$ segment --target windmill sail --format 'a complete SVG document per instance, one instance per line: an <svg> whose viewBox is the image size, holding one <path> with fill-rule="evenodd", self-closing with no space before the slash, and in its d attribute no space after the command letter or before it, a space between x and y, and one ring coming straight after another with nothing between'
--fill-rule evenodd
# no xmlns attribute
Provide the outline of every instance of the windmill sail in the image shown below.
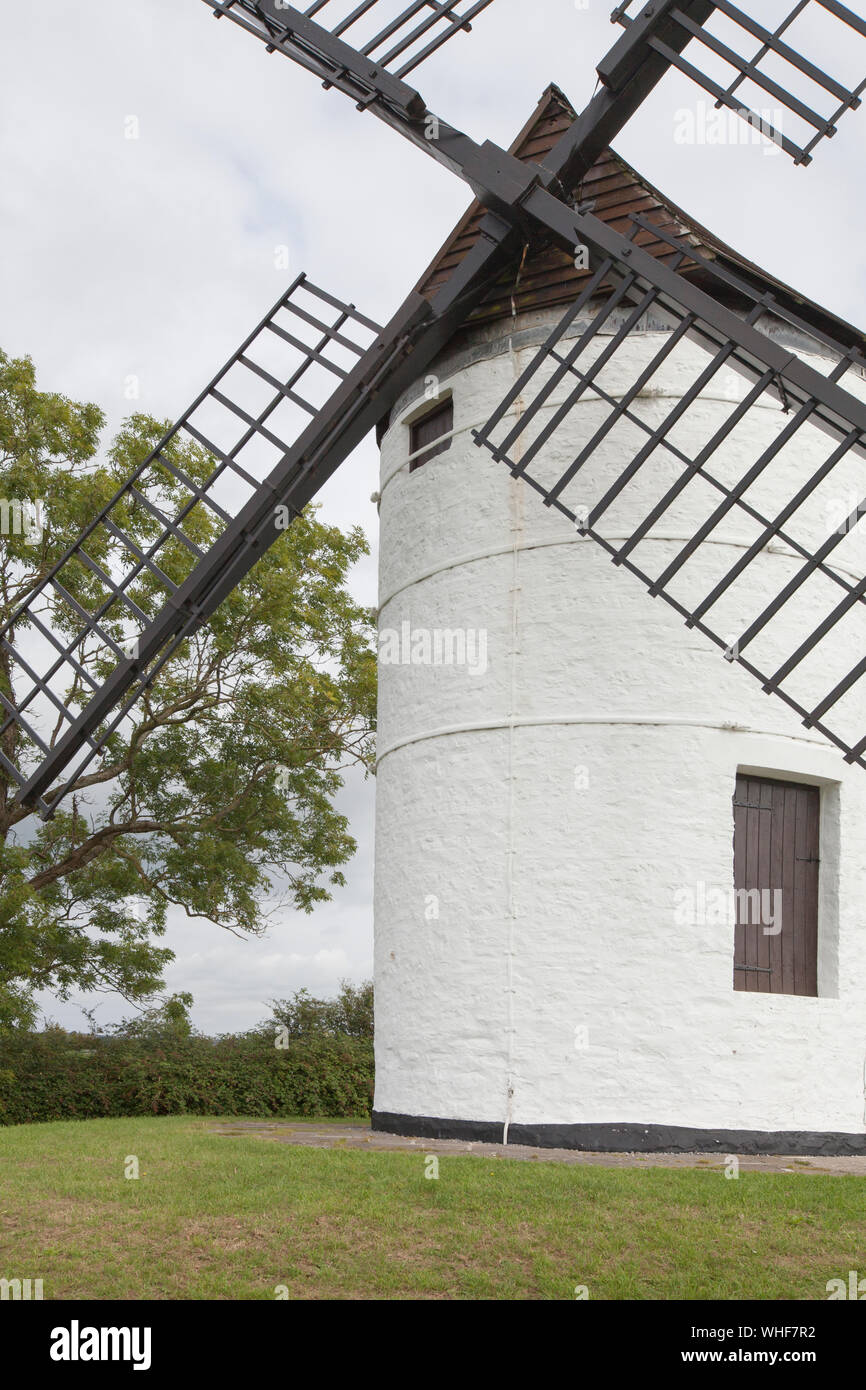
<svg viewBox="0 0 866 1390"><path fill-rule="evenodd" d="M489 6L493 0L416 0L404 7L396 0L365 0L360 5L343 0L317 0L302 11L278 0L205 0L218 18L226 16L274 49L280 50L333 85L362 100L386 93L402 105L400 85L406 77L457 33L470 30L474 18ZM349 68L340 64L340 57L350 53L353 60Z"/></svg>
<svg viewBox="0 0 866 1390"><path fill-rule="evenodd" d="M0 765L25 802L39 804L45 815L106 745L111 734L181 642L194 633L336 466L323 455L334 432L340 435L342 458L357 439L353 422L368 402L376 371L391 360L388 345L401 338L397 324L388 340L373 321L300 276L168 433L0 629L0 643L11 671L12 689L0 694L4 714L0 734L8 751L11 734L15 757L0 752ZM45 795L71 762L75 768L46 803Z"/></svg>
<svg viewBox="0 0 866 1390"><path fill-rule="evenodd" d="M838 0L800 0L770 28L756 13L766 20L766 0L752 0L746 9L725 0L664 0L649 6L628 0L617 7L612 18L627 30L623 38L597 69L606 87L617 92L650 55L688 76L720 106L728 108L782 147L799 164L808 164L818 143L836 134L838 123L848 110L860 108L866 78L851 85L839 75L853 64L866 73L866 19ZM832 75L809 56L818 47L832 55Z"/></svg>
<svg viewBox="0 0 866 1390"><path fill-rule="evenodd" d="M486 290L511 244L511 228L487 215L483 242L431 300L413 291L384 328L301 275L120 490L0 628L0 643L11 671L11 685L0 689L1 771L18 790L18 799L50 817L181 643L196 632L438 352ZM146 548L127 534L130 508L146 515L150 531ZM177 444L194 445L195 475L177 461ZM146 606L139 591L144 579L149 592Z"/></svg>
<svg viewBox="0 0 866 1390"><path fill-rule="evenodd" d="M403 9L398 0L365 0L357 6L342 0L318 0L302 12L278 0L204 0L217 19L227 18L263 43L268 53L279 53L321 78L325 87L338 89L353 99L360 110L371 112L433 158L465 177L466 152L472 143L429 112L423 96L406 80L422 63L457 33L471 29L471 22L493 0L415 0Z"/></svg>
<svg viewBox="0 0 866 1390"><path fill-rule="evenodd" d="M866 767L861 682L866 674L866 551L860 518L866 514L862 462L866 449L866 356L806 323L768 292L638 216L632 218L633 236L645 231L669 244L676 257L667 267L634 246L605 257L504 400L474 439L627 570L736 662L860 765ZM754 565L768 550L779 557L777 589L766 592L766 564ZM647 359L632 352L634 329L655 346ZM814 627L804 615L825 614Z"/></svg>

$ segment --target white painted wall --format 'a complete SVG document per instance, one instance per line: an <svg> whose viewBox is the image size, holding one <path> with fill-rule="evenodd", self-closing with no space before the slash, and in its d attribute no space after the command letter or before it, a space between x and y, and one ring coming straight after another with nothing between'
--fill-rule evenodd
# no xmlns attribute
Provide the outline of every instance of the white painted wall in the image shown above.
<svg viewBox="0 0 866 1390"><path fill-rule="evenodd" d="M489 342L479 334L473 362L440 365L442 387L454 389L455 437L451 450L409 476L407 419L417 412L422 383L396 409L382 446L380 628L485 629L488 669L381 665L376 847L376 1110L411 1115L522 1124L638 1123L718 1128L863 1132L866 1048L866 777L716 649L554 512L471 440L536 350ZM733 790L738 767L822 784L821 999L737 993L733 991L733 924L685 929L675 923L676 893L697 883L732 887ZM690 345L638 404L645 418L661 419L706 357ZM685 451L700 447L744 388L734 376L703 398L679 439ZM585 402L546 453L545 480L558 476L606 411ZM699 581L723 571L755 534L747 519L730 517L701 555ZM679 474L679 464L657 462L604 531L613 539ZM643 552L673 554L708 510L691 490ZM830 447L821 436L776 468L765 499L783 501ZM714 463L723 473L787 423L780 409L765 409ZM633 334L604 384L616 396L664 339L657 332ZM613 438L599 452L572 503L592 498L621 465L623 443ZM761 558L770 590L799 565L783 548ZM859 616L837 652L842 672L865 633ZM748 597L740 594L727 606L732 638L746 625ZM798 645L806 630L789 624L778 633L778 651ZM828 609L818 586L803 595L818 621ZM840 558L856 571L860 533ZM515 335L545 326L537 317L515 322Z"/></svg>

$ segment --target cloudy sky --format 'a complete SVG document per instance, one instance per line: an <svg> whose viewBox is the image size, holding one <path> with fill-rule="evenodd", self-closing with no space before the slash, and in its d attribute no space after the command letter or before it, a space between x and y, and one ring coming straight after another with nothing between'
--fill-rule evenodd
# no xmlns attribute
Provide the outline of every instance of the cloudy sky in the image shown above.
<svg viewBox="0 0 866 1390"><path fill-rule="evenodd" d="M369 116L224 20L217 23L202 0L41 0L38 5L3 5L0 24L0 347L34 357L42 387L100 403L113 429L132 408L124 393L131 375L141 383L135 409L177 417L302 268L319 284L383 323L393 313L464 209L469 197L461 183ZM617 142L617 150L676 202L751 259L850 321L866 325L866 191L862 179L866 116L850 115L806 171L756 145L679 143L683 110L695 109L702 96L683 78L669 77ZM173 922L169 943L178 954L168 984L196 995L195 1023L214 1032L249 1026L264 1014L266 1001L303 986L329 993L341 978L364 979L372 967L372 781L354 780L343 797L359 846L346 889L311 917L284 912L265 940L242 942L207 923ZM476 138L509 143L552 80L580 107L593 95L596 63L617 36L609 24L610 0L495 0L469 35L455 38L413 77L431 107ZM354 575L354 590L368 603L376 594L376 452L368 440L323 494L326 517L339 525L363 524L374 554ZM856 83L866 75L866 56L817 24L817 53L837 76ZM767 24L790 10L790 0L751 0L750 8ZM101 1001L97 1017L104 1023L129 1011L121 1002ZM81 1022L76 1007L48 1004L48 1012L60 1021Z"/></svg>

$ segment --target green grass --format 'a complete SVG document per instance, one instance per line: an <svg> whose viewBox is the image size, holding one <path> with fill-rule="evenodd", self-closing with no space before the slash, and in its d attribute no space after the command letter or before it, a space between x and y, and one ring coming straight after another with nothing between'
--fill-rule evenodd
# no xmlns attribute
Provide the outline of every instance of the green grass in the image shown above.
<svg viewBox="0 0 866 1390"><path fill-rule="evenodd" d="M43 1278L46 1299L274 1299L277 1285L287 1286L290 1298L573 1299L577 1285L586 1285L591 1299L826 1299L826 1281L866 1268L866 1182L863 1178L751 1173L726 1181L722 1167L620 1169L440 1155L439 1181L426 1179L423 1147L412 1153L321 1150L209 1132L216 1121L172 1117L56 1123L0 1129L0 1277ZM138 1180L123 1177L128 1154L140 1160Z"/></svg>

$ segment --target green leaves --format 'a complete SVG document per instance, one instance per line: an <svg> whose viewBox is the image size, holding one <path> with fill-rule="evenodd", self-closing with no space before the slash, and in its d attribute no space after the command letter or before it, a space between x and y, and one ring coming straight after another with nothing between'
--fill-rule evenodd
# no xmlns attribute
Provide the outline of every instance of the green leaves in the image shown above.
<svg viewBox="0 0 866 1390"><path fill-rule="evenodd" d="M31 1019L33 990L119 990L127 999L145 1001L156 992L169 952L155 945L172 906L246 935L264 932L264 901L309 911L338 883L355 845L333 803L347 764L372 764L376 693L373 615L354 601L346 585L352 566L367 553L367 540L357 527L347 534L321 523L312 507L280 537L204 628L178 650L54 820L43 825L21 811L0 778L0 1029ZM48 525L40 546L27 548L21 537L3 537L0 546L0 614L6 616L162 438L166 424L140 414L129 417L102 457L98 454L103 418L98 408L37 391L32 363L0 355L0 495L43 498ZM147 508L130 496L115 519L143 549L161 528ZM158 466L141 479L141 490L163 508L182 505L188 495L173 476ZM205 479L214 464L197 445L170 444L171 459L194 479ZM147 569L129 587L129 595L148 617L156 613L166 594ZM85 608L99 601L98 580L82 564L64 580ZM183 527L205 549L216 535L213 513L190 511ZM160 566L177 582L187 574L192 556L180 545L160 551ZM107 570L113 563L111 536L99 528L88 541L88 554ZM108 673L116 660L105 648L81 656L97 679ZM103 622L117 642L129 637L129 620L118 605ZM0 689L15 696L9 662L0 654ZM80 683L66 693L69 705L81 706L87 693ZM14 733L5 737L5 755L15 757Z"/></svg>

